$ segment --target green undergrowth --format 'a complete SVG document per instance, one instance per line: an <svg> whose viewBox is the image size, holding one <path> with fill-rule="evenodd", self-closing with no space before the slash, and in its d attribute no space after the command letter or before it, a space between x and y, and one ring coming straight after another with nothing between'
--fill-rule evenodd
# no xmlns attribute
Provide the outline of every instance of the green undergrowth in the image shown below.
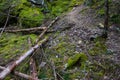
<svg viewBox="0 0 120 80"><path fill-rule="evenodd" d="M89 52L88 50L89 54L94 56L97 55L105 54L107 51L107 46L105 44L105 40L100 38L97 38L94 42L94 44L92 48L90 50L89 48Z"/></svg>
<svg viewBox="0 0 120 80"><path fill-rule="evenodd" d="M87 55L86 57L85 53L78 53L76 54L70 58L69 57L68 61L66 65L66 68L70 68L74 66L75 65L79 65L81 68L85 66L85 62L87 61Z"/></svg>
<svg viewBox="0 0 120 80"><path fill-rule="evenodd" d="M22 53L28 50L28 45L29 47L28 42L28 38L31 38L33 42L34 40L35 42L36 37L37 36L33 34L27 35L22 35L18 34L20 35L14 34L9 34L11 33L7 34L9 33L4 33L1 38L0 41L0 58L4 59L3 60L3 62L2 60L0 64L6 64L6 61L8 64L8 61L12 60L10 59L14 60L16 56L17 58L18 55L22 55Z"/></svg>
<svg viewBox="0 0 120 80"><path fill-rule="evenodd" d="M4 10L8 10L9 6L13 5L13 6L12 10L10 14L17 17L18 18L10 17L10 25L19 25L17 26L25 28L28 27L34 27L39 26L45 21L49 19L52 19L56 17L56 16L60 16L63 12L66 12L72 9L72 7L76 6L74 5L78 5L82 4L83 0L57 0L53 1L55 0L51 1L53 2L45 1L46 9L45 7L41 5L37 5L37 6L33 4L32 5L29 1L25 0L13 0L15 1L10 0L9 2L6 0L5 1L1 1L0 6L0 11L2 11L4 16L0 16L2 20L0 20L1 24L4 20L5 21L6 18L4 14Z"/></svg>
<svg viewBox="0 0 120 80"><path fill-rule="evenodd" d="M47 48L46 47L45 52L48 56L48 59L54 62L56 67L56 71L58 71L62 77L66 80L78 79L76 78L79 76L83 77L85 75L83 74L84 72L89 70L87 67L87 63L88 59L85 53L77 53L75 49L76 46L72 43L70 41L68 36L60 36L58 37L57 38L57 42L58 40L57 44L49 48ZM77 71L72 74L68 72L71 70L71 71L73 70L74 72L74 69L75 69L78 68L78 71ZM61 71L65 70L64 69L66 70L65 73ZM58 36L58 33L57 34Z"/></svg>

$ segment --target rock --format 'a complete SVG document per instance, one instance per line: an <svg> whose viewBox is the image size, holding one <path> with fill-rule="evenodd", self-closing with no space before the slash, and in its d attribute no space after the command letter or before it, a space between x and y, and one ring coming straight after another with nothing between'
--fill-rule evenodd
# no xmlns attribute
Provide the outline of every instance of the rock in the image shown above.
<svg viewBox="0 0 120 80"><path fill-rule="evenodd" d="M45 66L46 64L46 62L41 62L41 64L39 66L40 68Z"/></svg>
<svg viewBox="0 0 120 80"><path fill-rule="evenodd" d="M81 44L83 42L80 40L79 39L78 44Z"/></svg>

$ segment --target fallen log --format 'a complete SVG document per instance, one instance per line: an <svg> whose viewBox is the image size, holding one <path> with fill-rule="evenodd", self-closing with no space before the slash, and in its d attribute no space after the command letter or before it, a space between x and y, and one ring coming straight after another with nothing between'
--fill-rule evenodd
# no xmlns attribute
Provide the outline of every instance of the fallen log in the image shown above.
<svg viewBox="0 0 120 80"><path fill-rule="evenodd" d="M6 29L3 31L11 33L24 32L33 32L46 29L46 27L36 27L32 28L22 29L14 30L10 30ZM0 29L0 30L4 30L2 29Z"/></svg>
<svg viewBox="0 0 120 80"><path fill-rule="evenodd" d="M25 61L25 57L26 58L32 54L38 47L39 49L39 45L40 46L49 39L47 38L46 38L41 41L39 42L41 43L38 43L30 49L25 53L23 53L25 54L21 56L18 60L14 61L14 63L10 65L4 70L0 73L0 80L3 80L7 75L13 71L15 67L19 65L24 59Z"/></svg>
<svg viewBox="0 0 120 80"><path fill-rule="evenodd" d="M21 73L16 71L12 72L17 76L24 78L30 80L28 79L34 80L34 78L30 76L23 73ZM1 71L2 70L5 70L7 68L0 66Z"/></svg>

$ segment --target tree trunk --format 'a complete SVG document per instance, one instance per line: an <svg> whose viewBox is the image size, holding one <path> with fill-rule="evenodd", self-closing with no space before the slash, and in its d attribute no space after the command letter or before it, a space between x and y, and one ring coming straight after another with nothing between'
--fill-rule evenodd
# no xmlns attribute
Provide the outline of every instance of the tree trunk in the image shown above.
<svg viewBox="0 0 120 80"><path fill-rule="evenodd" d="M105 15L104 28L103 36L101 37L106 38L108 37L108 24L109 20L108 22L109 18L109 1L107 0L105 0Z"/></svg>

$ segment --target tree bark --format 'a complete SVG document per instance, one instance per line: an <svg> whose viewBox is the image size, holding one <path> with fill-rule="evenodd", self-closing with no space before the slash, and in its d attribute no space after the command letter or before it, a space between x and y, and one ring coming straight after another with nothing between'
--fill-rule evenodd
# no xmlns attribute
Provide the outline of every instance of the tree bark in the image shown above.
<svg viewBox="0 0 120 80"><path fill-rule="evenodd" d="M108 36L108 28L109 16L109 1L107 0L105 0L105 16L104 27L103 38L107 38Z"/></svg>

